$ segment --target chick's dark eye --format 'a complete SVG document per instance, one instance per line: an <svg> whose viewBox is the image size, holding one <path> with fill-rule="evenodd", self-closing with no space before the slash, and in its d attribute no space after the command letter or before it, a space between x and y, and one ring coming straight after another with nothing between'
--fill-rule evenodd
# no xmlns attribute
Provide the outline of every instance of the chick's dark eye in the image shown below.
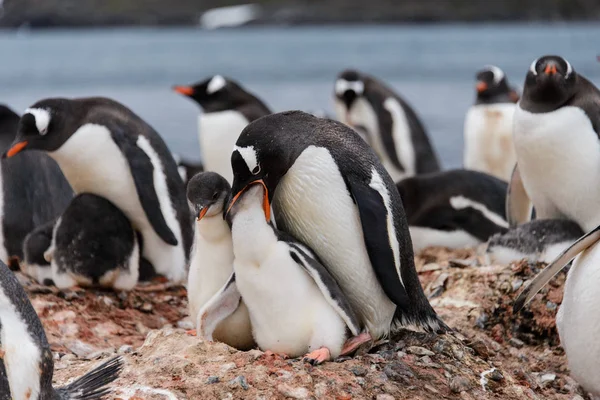
<svg viewBox="0 0 600 400"><path fill-rule="evenodd" d="M212 197L213 200L216 200L218 198L219 194L218 192L215 192Z"/></svg>

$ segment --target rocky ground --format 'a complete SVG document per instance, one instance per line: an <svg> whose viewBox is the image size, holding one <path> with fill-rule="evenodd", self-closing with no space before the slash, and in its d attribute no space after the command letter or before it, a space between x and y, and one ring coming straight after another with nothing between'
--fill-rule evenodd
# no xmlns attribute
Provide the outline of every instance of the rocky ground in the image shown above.
<svg viewBox="0 0 600 400"><path fill-rule="evenodd" d="M416 257L418 270L427 294L436 310L456 332L443 336L403 331L389 339L360 350L354 358L344 358L315 367L296 359L291 360L257 350L239 352L223 344L205 342L185 332L192 327L186 316L185 288L151 284L127 294L87 290L62 293L32 284L22 277L33 304L42 320L55 355L55 382L63 384L116 353L123 354L126 365L121 377L115 384L114 399L365 399L387 400L398 399L551 399L570 400L587 398L568 374L564 352L559 346L553 318L561 300L564 275L558 276L520 316L512 315L512 301L526 280L532 277L540 267L519 263L507 266L488 265L472 251L449 251L442 249L428 249Z"/></svg>

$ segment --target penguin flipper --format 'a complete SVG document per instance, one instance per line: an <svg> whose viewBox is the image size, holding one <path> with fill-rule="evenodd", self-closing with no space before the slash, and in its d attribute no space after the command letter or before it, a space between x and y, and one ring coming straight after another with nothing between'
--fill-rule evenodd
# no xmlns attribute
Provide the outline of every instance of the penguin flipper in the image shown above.
<svg viewBox="0 0 600 400"><path fill-rule="evenodd" d="M123 361L121 357L116 357L102 364L70 384L56 390L59 399L80 400L87 400L100 399L109 394L112 389L105 387L118 378L123 368Z"/></svg>
<svg viewBox="0 0 600 400"><path fill-rule="evenodd" d="M351 332L355 336L359 334L361 329L359 320L346 297L336 281L329 272L308 249L301 245L293 242L291 245L290 255L296 263L303 267L315 282L327 301L344 321Z"/></svg>
<svg viewBox="0 0 600 400"><path fill-rule="evenodd" d="M523 223L527 222L531 219L532 211L532 204L525 190L523 182L517 164L514 168L511 177L508 188L506 200L506 216L510 227L514 227Z"/></svg>
<svg viewBox="0 0 600 400"><path fill-rule="evenodd" d="M123 134L121 129L117 126L109 126L114 141L119 147L127 159L141 205L150 223L157 234L168 244L175 246L179 243L173 232L166 223L155 188L154 181L154 167L148 154L136 143L135 139L130 136Z"/></svg>
<svg viewBox="0 0 600 400"><path fill-rule="evenodd" d="M513 306L513 312L516 313L522 309L526 304L530 302L535 295L559 272L574 259L577 255L596 243L600 240L600 225L588 233L583 236L565 250L551 263L533 278L530 282L518 296Z"/></svg>
<svg viewBox="0 0 600 400"><path fill-rule="evenodd" d="M235 280L235 273L232 273L226 284L199 310L197 317L197 335L207 340L213 340L213 334L218 324L235 312L239 305L241 300L241 295L238 290Z"/></svg>

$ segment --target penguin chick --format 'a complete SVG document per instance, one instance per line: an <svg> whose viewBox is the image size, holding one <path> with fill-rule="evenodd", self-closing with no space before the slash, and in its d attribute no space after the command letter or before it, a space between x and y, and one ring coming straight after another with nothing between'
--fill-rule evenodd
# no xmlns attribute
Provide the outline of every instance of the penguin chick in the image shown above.
<svg viewBox="0 0 600 400"><path fill-rule="evenodd" d="M230 192L230 186L225 178L215 172L204 172L196 175L188 182L187 196L190 206L197 217L194 247L188 279L188 298L190 314L194 322L199 325L201 309L228 281L233 271L233 248L230 228L224 218L224 208ZM236 348L246 350L254 346L249 315L246 305L238 300L232 312L228 317L218 323L210 339L218 340ZM200 327L196 330L200 336L204 336Z"/></svg>
<svg viewBox="0 0 600 400"><path fill-rule="evenodd" d="M358 319L338 284L312 251L289 235L275 229L270 223L270 210L268 206L266 188L262 181L256 181L232 200L229 216L232 222L232 236L235 259L233 263L237 287L249 310L255 339L261 349L297 357L305 354L308 361L315 364L335 358L341 353L349 329L353 335L358 335L360 330Z"/></svg>
<svg viewBox="0 0 600 400"><path fill-rule="evenodd" d="M45 253L50 249L52 242L52 238L54 227L56 223L56 218L38 227L29 233L25 238L23 244L23 251L24 259L20 267L22 272L35 279L38 283L46 285L54 285L52 278L52 273L50 261L45 258L46 255L50 257L50 253Z"/></svg>
<svg viewBox="0 0 600 400"><path fill-rule="evenodd" d="M42 325L25 292L14 275L4 263L0 261L0 355L0 400L81 400L101 399L112 391L106 386L118 378L123 366L122 358L116 357L102 364L67 386L55 389L52 385L54 368L52 354Z"/></svg>

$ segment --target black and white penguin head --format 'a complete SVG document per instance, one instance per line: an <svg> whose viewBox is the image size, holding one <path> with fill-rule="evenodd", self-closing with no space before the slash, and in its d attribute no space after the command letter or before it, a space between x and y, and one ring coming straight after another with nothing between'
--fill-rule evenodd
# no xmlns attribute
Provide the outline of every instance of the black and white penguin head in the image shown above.
<svg viewBox="0 0 600 400"><path fill-rule="evenodd" d="M190 180L187 187L187 198L190 206L194 211L198 221L205 217L210 217L224 213L226 203L227 203L231 188L227 180L216 172L202 172L193 176Z"/></svg>
<svg viewBox="0 0 600 400"><path fill-rule="evenodd" d="M215 75L205 80L190 86L175 86L173 90L190 98L196 101L206 113L235 109L241 105L253 100L254 96L248 92L236 82L220 75Z"/></svg>
<svg viewBox="0 0 600 400"><path fill-rule="evenodd" d="M510 101L517 102L519 97L516 91L509 86L505 73L498 66L488 65L476 73L476 82L477 99L476 103L490 103Z"/></svg>
<svg viewBox="0 0 600 400"><path fill-rule="evenodd" d="M355 70L348 69L339 74L335 84L334 90L336 98L344 103L347 109L350 109L355 100L364 94L365 88L365 82L361 73Z"/></svg>
<svg viewBox="0 0 600 400"><path fill-rule="evenodd" d="M529 103L540 103L557 107L561 105L572 97L576 89L577 75L570 63L562 57L553 55L541 57L533 61L527 73L524 86L523 100Z"/></svg>
<svg viewBox="0 0 600 400"><path fill-rule="evenodd" d="M61 147L69 138L76 129L75 122L78 118L72 118L78 115L79 111L69 99L53 98L39 101L30 107L24 112L19 121L17 134L12 146L2 157L11 157L24 150L34 149L51 152Z"/></svg>

